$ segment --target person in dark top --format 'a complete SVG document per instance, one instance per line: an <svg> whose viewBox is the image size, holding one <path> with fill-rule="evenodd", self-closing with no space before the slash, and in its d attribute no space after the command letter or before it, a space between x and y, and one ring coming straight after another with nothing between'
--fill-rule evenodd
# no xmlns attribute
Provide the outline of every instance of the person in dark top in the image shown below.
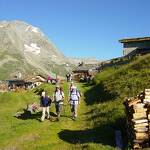
<svg viewBox="0 0 150 150"><path fill-rule="evenodd" d="M45 121L44 120L47 112L47 119L51 118L50 117L49 108L51 103L51 99L50 99L45 91L43 91L41 96L41 100L42 114L41 121Z"/></svg>

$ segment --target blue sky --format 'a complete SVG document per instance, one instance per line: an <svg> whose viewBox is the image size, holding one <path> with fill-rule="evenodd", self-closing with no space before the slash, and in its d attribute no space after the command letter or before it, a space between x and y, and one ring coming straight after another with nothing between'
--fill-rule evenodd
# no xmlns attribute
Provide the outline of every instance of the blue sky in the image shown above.
<svg viewBox="0 0 150 150"><path fill-rule="evenodd" d="M150 0L0 0L0 20L21 20L33 25L39 27L54 45L67 56L82 57L95 57L98 59L109 59L117 57L122 56L122 45L118 41L119 39L126 38L137 37L150 36L150 11L149 7L150 5Z"/></svg>

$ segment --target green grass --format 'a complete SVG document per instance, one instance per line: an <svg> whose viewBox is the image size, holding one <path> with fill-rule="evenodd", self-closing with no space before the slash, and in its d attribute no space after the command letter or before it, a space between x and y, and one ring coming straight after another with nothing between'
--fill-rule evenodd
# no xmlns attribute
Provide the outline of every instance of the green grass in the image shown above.
<svg viewBox="0 0 150 150"><path fill-rule="evenodd" d="M41 113L33 114L31 118L26 118L19 119L14 116L17 111L21 111L25 108L28 103L35 102L39 103L39 98L35 91L45 88L51 97L55 87L56 86L47 84L42 85L35 90L21 93L0 93L0 113L1 117L0 126L0 149L35 150L81 150L83 149L88 150L111 150L115 149L115 130L119 128L122 132L124 143L125 150L129 147L126 140L125 125L125 116L123 102L126 97L131 96L135 96L137 93L145 88L150 88L148 83L150 82L150 54L137 59L127 65L124 65L118 68L108 68L95 76L93 84L77 84L83 94L81 102L79 108L79 116L77 120L73 121L70 117L71 115L70 108L67 102L68 97L67 97L69 85L66 83L62 84L66 96L65 101L65 106L63 107L62 116L60 122L56 122L54 114L55 110L54 103L51 107L50 110L53 117L53 121L46 120L43 122L39 122L39 118L41 117Z"/></svg>
<svg viewBox="0 0 150 150"><path fill-rule="evenodd" d="M44 122L40 122L39 119L41 117L41 113L33 114L32 118L24 119L19 119L14 116L17 111L22 111L26 106L28 104L32 102L39 102L39 97L33 92L37 91L36 90L20 93L11 92L13 93L4 93L0 94L0 104L1 102L0 109L1 118L0 127L0 149L8 149L31 150L73 150L77 149L82 150L80 149L94 150L103 149L110 150L115 148L109 144L113 143L106 140L106 139L101 142L100 140L104 138L109 135L99 135L96 128L91 124L89 112L91 111L91 107L86 105L85 101L83 101L84 97L83 95L82 100L79 109L79 115L78 120L74 121L69 117L71 116L70 107L67 102L67 96L65 99L65 105L62 112L62 116L60 122L56 122L53 115L53 121L45 120ZM51 97L55 87L56 86L46 84L39 87L39 90L43 88L48 92ZM66 96L68 93L68 89L69 85L66 83L62 84ZM54 103L50 109L52 114L55 113ZM80 90L84 93L85 88L79 83Z"/></svg>
<svg viewBox="0 0 150 150"><path fill-rule="evenodd" d="M126 65L124 65L118 68L107 68L100 73L95 76L94 80L94 84L89 86L85 85L86 90L85 95L86 99L85 99L87 104L91 107L93 107L93 111L91 113L91 117L93 120L93 126L98 128L103 127L101 128L106 127L106 131L109 131L110 136L114 135L114 130L117 129L121 130L123 136L125 149L129 148L127 143L126 136L125 115L123 103L126 97L130 97L135 96L141 91L145 89L146 88L150 88L150 55L145 55L145 56L137 58L136 60ZM98 129L99 132L103 132L102 129Z"/></svg>

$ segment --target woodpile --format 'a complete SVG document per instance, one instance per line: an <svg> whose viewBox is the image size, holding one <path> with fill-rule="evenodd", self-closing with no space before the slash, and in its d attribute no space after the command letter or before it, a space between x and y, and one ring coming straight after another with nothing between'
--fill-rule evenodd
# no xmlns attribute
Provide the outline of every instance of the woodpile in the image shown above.
<svg viewBox="0 0 150 150"><path fill-rule="evenodd" d="M145 91L140 93L140 94L133 98L126 99L125 104L127 119L127 133L129 141L130 141L133 148L134 149L138 149L150 147L150 89L145 89Z"/></svg>

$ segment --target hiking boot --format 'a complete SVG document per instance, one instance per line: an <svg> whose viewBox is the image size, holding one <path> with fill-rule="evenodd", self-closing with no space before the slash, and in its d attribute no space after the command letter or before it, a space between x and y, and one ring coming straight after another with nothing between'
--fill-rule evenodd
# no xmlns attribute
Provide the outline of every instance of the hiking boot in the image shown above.
<svg viewBox="0 0 150 150"><path fill-rule="evenodd" d="M47 119L50 119L52 117L48 116Z"/></svg>
<svg viewBox="0 0 150 150"><path fill-rule="evenodd" d="M74 116L72 116L72 120L74 120L75 122L76 118L75 116Z"/></svg>

